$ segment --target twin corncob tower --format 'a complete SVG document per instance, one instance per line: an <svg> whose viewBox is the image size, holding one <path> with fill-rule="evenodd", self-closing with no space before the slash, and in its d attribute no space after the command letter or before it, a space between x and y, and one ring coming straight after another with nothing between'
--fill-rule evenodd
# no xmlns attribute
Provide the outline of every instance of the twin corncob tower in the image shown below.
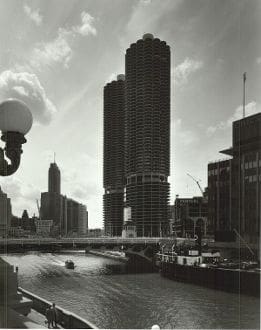
<svg viewBox="0 0 261 330"><path fill-rule="evenodd" d="M142 39L130 45L126 52L125 59L125 75L118 75L117 80L109 83L104 87L104 196L104 221L105 233L114 236L121 236L124 214L124 207L131 211L131 219L135 225L138 236L161 236L166 234L168 230L168 214L169 188L168 178L170 171L170 47L164 42L150 34L145 34Z"/></svg>

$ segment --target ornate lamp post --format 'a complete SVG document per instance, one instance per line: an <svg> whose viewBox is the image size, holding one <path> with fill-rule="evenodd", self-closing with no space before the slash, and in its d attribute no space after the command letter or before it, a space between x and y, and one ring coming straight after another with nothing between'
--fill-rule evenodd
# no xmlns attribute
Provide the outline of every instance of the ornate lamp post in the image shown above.
<svg viewBox="0 0 261 330"><path fill-rule="evenodd" d="M13 99L8 99L0 104L0 130L2 133L1 140L5 142L5 149L0 148L0 176L9 176L16 172L19 167L22 151L22 144L26 142L25 135L31 128L33 120L31 112L24 102ZM1 327L6 328L13 327L12 321L8 317L10 310L14 309L26 316L30 311L32 306L32 302L28 301L25 304L17 290L18 284L17 277L17 273L14 272L14 267L5 261L0 256L0 311Z"/></svg>
<svg viewBox="0 0 261 330"><path fill-rule="evenodd" d="M32 115L29 109L26 104L22 102L15 99L8 99L0 104L0 129L2 132L1 140L5 142L5 149L0 148L0 176L7 176L11 175L16 172L19 167L22 152L22 144L26 143L26 140L24 136L28 133L31 128L33 120ZM5 158L5 155L10 161L9 163Z"/></svg>

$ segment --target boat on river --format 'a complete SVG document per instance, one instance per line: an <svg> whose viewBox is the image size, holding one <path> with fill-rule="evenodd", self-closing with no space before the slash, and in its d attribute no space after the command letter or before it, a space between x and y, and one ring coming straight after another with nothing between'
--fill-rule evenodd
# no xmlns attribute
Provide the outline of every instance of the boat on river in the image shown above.
<svg viewBox="0 0 261 330"><path fill-rule="evenodd" d="M232 262L221 258L219 250L202 249L201 246L178 246L174 244L170 249L162 249L157 255L161 275L175 280L192 283L216 289L224 290L230 292L241 293L260 297L260 270L257 262Z"/></svg>
<svg viewBox="0 0 261 330"><path fill-rule="evenodd" d="M75 267L74 262L72 260L69 260L65 261L65 267L68 269L74 269Z"/></svg>

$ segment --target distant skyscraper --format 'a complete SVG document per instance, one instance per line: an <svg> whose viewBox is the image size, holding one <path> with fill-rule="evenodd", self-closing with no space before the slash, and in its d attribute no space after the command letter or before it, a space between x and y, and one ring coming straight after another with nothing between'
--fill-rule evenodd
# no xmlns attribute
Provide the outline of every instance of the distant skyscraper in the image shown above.
<svg viewBox="0 0 261 330"><path fill-rule="evenodd" d="M51 163L50 166L48 176L48 192L41 193L41 209L40 211L42 220L53 220L53 225L52 229L51 234L56 235L86 235L88 228L88 212L86 206L72 199L68 198L60 193L61 182L61 178L60 171L56 163Z"/></svg>
<svg viewBox="0 0 261 330"><path fill-rule="evenodd" d="M11 224L11 218L12 214L11 207L11 202L10 198L8 198L7 194L6 194L1 190L1 186L0 189L0 236L2 237L6 237L8 233L8 230Z"/></svg>
<svg viewBox="0 0 261 330"><path fill-rule="evenodd" d="M54 226L54 234L66 234L66 218L67 214L66 205L66 198L61 195L61 180L60 171L56 163L51 163L48 174L48 192L41 193L41 218L44 220L53 220Z"/></svg>
<svg viewBox="0 0 261 330"><path fill-rule="evenodd" d="M168 219L168 211L169 189L168 177L170 173L170 54L170 47L164 42L150 34L145 34L143 38L134 43L127 49L125 59L126 88L125 141L125 169L126 191L126 207L131 207L131 217L136 226L138 236L158 236L166 234L169 230Z"/></svg>
<svg viewBox="0 0 261 330"><path fill-rule="evenodd" d="M56 193L60 194L61 192L61 184L60 171L56 163L54 162L55 163L51 163L50 166L48 176L48 192L52 193Z"/></svg>
<svg viewBox="0 0 261 330"><path fill-rule="evenodd" d="M113 236L117 236L121 235L123 223L124 195L124 120L125 98L125 76L121 74L117 76L117 81L113 81L104 87L104 162L103 166L104 170L104 188L105 190L103 198L104 220L105 234Z"/></svg>

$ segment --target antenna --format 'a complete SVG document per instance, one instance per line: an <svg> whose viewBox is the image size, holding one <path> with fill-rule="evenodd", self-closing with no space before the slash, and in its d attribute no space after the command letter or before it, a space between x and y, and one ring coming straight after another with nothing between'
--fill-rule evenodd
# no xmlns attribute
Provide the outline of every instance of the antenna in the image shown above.
<svg viewBox="0 0 261 330"><path fill-rule="evenodd" d="M55 162L56 158L55 160L56 156L56 153L54 151L54 164Z"/></svg>
<svg viewBox="0 0 261 330"><path fill-rule="evenodd" d="M243 75L243 118L245 118L245 99L246 83L246 72L244 72Z"/></svg>

